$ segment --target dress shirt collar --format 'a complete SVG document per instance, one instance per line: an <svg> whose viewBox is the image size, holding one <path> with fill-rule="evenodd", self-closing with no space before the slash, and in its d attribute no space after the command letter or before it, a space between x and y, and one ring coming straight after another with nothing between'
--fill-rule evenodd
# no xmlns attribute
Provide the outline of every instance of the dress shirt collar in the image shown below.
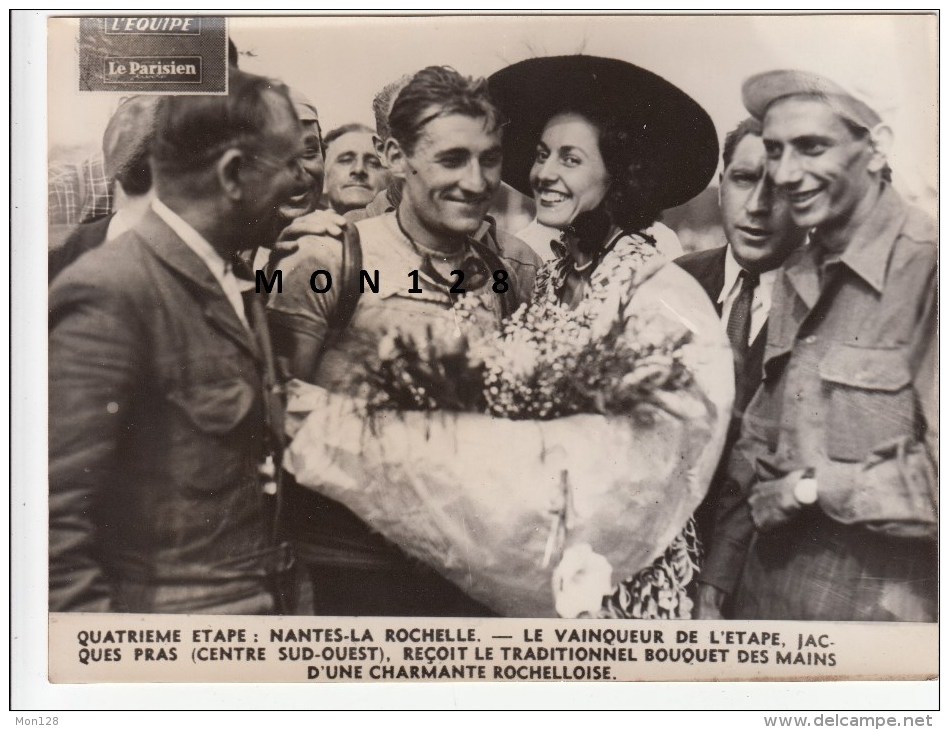
<svg viewBox="0 0 949 730"><path fill-rule="evenodd" d="M724 281L722 289L717 300L719 304L724 304L730 293L740 286L738 280L743 268L734 257L731 246L729 244L726 248L725 258ZM761 303L770 308L770 296L777 277L778 269L773 269L759 274L759 283L756 289L756 297Z"/></svg>
<svg viewBox="0 0 949 730"><path fill-rule="evenodd" d="M735 259L730 244L726 248L723 286L717 300L719 304L723 304L731 292L735 287L742 268Z"/></svg>
<svg viewBox="0 0 949 730"><path fill-rule="evenodd" d="M155 196L150 204L154 211L182 240L190 249L202 259L217 279L226 272L226 262L207 240L188 223L168 207L159 199Z"/></svg>
<svg viewBox="0 0 949 730"><path fill-rule="evenodd" d="M731 245L725 247L725 282L718 297L718 302L722 307L724 313L726 303L732 298L738 296L741 285L737 278L743 270L733 254ZM771 295L774 291L774 284L778 279L779 268L765 271L758 275L758 281L752 301L752 309L756 311L760 309L766 314L771 311ZM752 325L752 336L756 335L760 327Z"/></svg>
<svg viewBox="0 0 949 730"><path fill-rule="evenodd" d="M223 291L238 317L244 325L249 327L244 310L241 292L247 285L237 279L230 264L216 251L210 243L187 222L163 203L158 197L154 197L151 202L152 209L206 265Z"/></svg>

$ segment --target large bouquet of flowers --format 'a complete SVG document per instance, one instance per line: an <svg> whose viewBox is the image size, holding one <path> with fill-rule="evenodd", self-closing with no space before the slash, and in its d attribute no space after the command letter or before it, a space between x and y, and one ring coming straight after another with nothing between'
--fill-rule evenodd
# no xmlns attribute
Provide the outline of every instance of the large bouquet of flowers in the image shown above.
<svg viewBox="0 0 949 730"><path fill-rule="evenodd" d="M298 480L341 502L412 555L426 561L480 601L507 616L594 615L617 582L648 566L676 537L703 496L721 448L731 397L730 371L723 386L695 382L705 360L721 367L728 349L696 346L692 325L702 317L669 317L644 304L643 287L570 310L549 299L517 311L497 333L469 342L456 331L391 332L383 339L360 398L344 397L302 384L295 385L289 410L311 415L300 422L287 459ZM455 315L465 319L465 304L458 304Z"/></svg>

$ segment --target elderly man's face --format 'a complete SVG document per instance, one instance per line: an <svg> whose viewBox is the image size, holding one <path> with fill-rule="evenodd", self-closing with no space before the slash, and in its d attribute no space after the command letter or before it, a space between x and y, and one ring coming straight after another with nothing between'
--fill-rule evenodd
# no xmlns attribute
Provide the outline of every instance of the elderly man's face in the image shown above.
<svg viewBox="0 0 949 730"><path fill-rule="evenodd" d="M328 202L335 211L342 214L350 210L367 206L379 191L385 188L388 182L388 175L381 162L374 145L372 132L353 131L336 138L327 148L325 191Z"/></svg>
<svg viewBox="0 0 949 730"><path fill-rule="evenodd" d="M837 113L823 100L805 97L790 97L773 103L765 115L762 137L767 155L767 169L779 192L788 202L793 220L799 227L842 226L850 219L859 202L863 200L875 182L868 168L873 152L868 140L856 136Z"/></svg>
<svg viewBox="0 0 949 730"><path fill-rule="evenodd" d="M305 174L304 183L304 189L293 195L289 203L283 207L282 212L285 218L292 219L303 215L316 209L322 194L324 182L324 157L320 137L320 129L317 121L313 120L302 121L302 154L300 158L300 165Z"/></svg>
<svg viewBox="0 0 949 730"><path fill-rule="evenodd" d="M775 194L774 185L765 172L765 149L761 138L753 134L746 134L736 146L729 164L723 173L720 185L720 198L724 229L736 260L747 270L758 273L777 268L793 250L802 243L805 231L793 225L788 202Z"/></svg>

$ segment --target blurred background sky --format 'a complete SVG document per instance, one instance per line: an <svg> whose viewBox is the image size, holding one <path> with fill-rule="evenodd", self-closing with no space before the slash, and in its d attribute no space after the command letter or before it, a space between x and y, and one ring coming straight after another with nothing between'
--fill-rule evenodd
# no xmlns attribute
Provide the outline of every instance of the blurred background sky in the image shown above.
<svg viewBox="0 0 949 730"><path fill-rule="evenodd" d="M278 78L308 95L317 105L324 131L353 120L372 125L371 99L387 82L428 65L447 64L468 75L487 75L507 65L534 56L582 53L620 58L652 70L678 85L706 108L716 125L720 139L746 115L739 99L742 80L755 73L776 68L801 68L871 89L886 107L897 136L891 160L899 190L934 214L937 173L937 21L935 15L660 16L547 16L347 17L231 17L228 30L239 50L241 69ZM51 19L49 27L49 135L51 158L97 147L119 95L78 91L78 20ZM692 207L696 216L715 215L712 189ZM681 214L673 210L668 217L674 229L704 221L680 222ZM687 248L705 247L685 242Z"/></svg>

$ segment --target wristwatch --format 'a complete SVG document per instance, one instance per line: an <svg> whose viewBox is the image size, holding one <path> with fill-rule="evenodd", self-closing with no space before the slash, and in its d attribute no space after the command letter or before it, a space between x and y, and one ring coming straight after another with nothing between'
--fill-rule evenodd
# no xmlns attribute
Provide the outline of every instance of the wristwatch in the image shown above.
<svg viewBox="0 0 949 730"><path fill-rule="evenodd" d="M811 476L805 476L800 479L794 487L793 494L798 503L806 506L816 503L818 495L818 485L816 480Z"/></svg>

